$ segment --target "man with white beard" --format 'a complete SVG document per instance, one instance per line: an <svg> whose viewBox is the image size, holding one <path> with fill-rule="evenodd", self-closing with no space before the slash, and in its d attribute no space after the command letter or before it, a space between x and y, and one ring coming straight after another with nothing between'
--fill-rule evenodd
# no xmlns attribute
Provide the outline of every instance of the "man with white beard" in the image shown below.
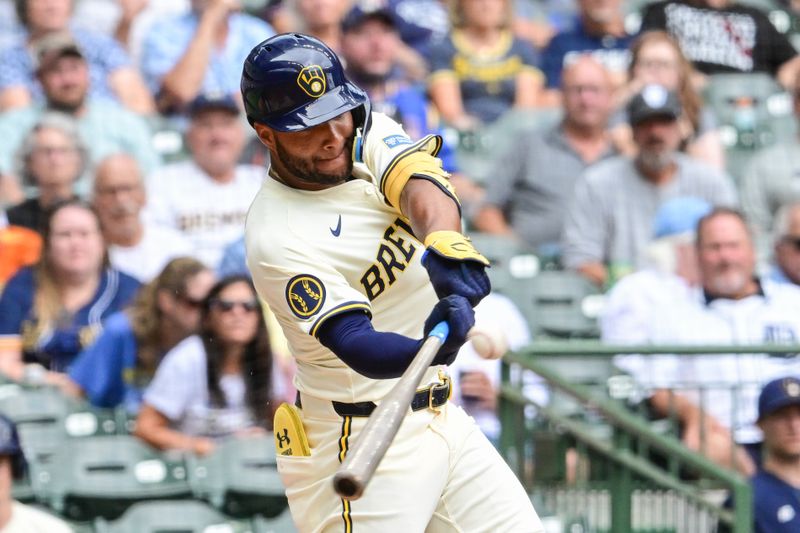
<svg viewBox="0 0 800 533"><path fill-rule="evenodd" d="M171 259L180 256L191 256L193 251L189 241L173 229L144 222L141 212L146 202L146 194L138 164L134 158L126 154L115 154L104 159L98 165L93 186L93 204L101 221L109 252L109 259L114 267L145 283L154 278Z"/></svg>
<svg viewBox="0 0 800 533"><path fill-rule="evenodd" d="M738 211L727 208L716 208L700 220L697 226L696 250L700 277L699 285L690 296L661 306L644 342L657 345L682 344L706 346L772 344L797 344L800 340L800 288L755 276L756 257L750 232L743 217ZM652 365L626 368L625 358L617 358L616 363L632 373L639 384L650 391L649 406L657 415L666 416L673 410L681 424L681 438L689 448L704 451L711 459L750 475L754 470L754 460L740 448L730 450L732 441L751 449L761 440L761 431L756 427L758 394L765 383L780 376L800 375L800 358L795 354L722 354L693 356L653 357Z"/></svg>
<svg viewBox="0 0 800 533"><path fill-rule="evenodd" d="M736 191L728 176L701 162L679 152L682 134L679 122L682 112L678 95L658 85L648 85L629 102L627 111L638 153L636 157L620 156L607 159L588 167L577 181L571 203L568 208L562 237L563 263L599 285L611 285L615 279L641 266L643 253L650 240L654 218L660 206L669 199L679 197L696 197L715 205L731 206L736 203Z"/></svg>

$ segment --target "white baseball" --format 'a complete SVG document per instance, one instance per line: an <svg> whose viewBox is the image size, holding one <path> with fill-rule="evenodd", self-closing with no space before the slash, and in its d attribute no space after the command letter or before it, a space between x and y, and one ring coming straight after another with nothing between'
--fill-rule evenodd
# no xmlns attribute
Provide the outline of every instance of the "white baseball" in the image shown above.
<svg viewBox="0 0 800 533"><path fill-rule="evenodd" d="M508 350L508 343L504 332L497 328L490 328L483 326L476 326L471 329L468 334L468 338L471 342L474 349L478 355L485 359L500 359Z"/></svg>

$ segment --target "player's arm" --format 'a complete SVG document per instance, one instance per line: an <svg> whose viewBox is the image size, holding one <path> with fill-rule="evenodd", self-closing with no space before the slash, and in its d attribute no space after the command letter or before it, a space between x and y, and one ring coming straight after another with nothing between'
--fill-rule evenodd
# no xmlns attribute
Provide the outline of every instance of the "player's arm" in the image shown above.
<svg viewBox="0 0 800 533"><path fill-rule="evenodd" d="M376 331L366 313L354 311L336 315L325 321L319 329L317 335L320 342L356 372L373 379L388 379L400 377L411 362L421 346L424 340L410 338L395 333ZM460 347L466 342L467 334L474 324L474 312L469 302L461 296L453 295L439 301L425 322L424 332L426 336L438 322L446 321L450 329L448 337L433 360L432 365L449 365L454 361Z"/></svg>
<svg viewBox="0 0 800 533"><path fill-rule="evenodd" d="M468 238L460 233L461 221L457 199L443 191L436 181L427 177L412 175L405 185L400 196L401 212L408 217L415 235L424 242L427 249L422 261L423 265L426 269L439 299L454 294L464 296L474 306L490 292L491 286L485 270L489 263L472 245Z"/></svg>
<svg viewBox="0 0 800 533"><path fill-rule="evenodd" d="M373 127L364 140L363 161L379 178L378 185L387 203L399 211L410 223L415 235L427 248L423 261L439 299L455 293L465 297L474 306L490 292L490 283L484 269L490 264L460 232L461 224L459 201L449 181L449 175L442 167L437 155L442 143L440 136L429 135L416 142L411 141L399 125L387 117L376 113L373 117Z"/></svg>

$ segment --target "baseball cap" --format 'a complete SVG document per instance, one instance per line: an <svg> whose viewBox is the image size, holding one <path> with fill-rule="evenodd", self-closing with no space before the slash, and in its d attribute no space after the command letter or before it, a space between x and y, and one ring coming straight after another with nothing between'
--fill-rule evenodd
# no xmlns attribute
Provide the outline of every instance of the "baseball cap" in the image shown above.
<svg viewBox="0 0 800 533"><path fill-rule="evenodd" d="M341 28L342 32L347 32L355 30L368 20L378 20L393 28L396 26L394 17L391 11L380 3L357 2L348 12L343 18L341 22Z"/></svg>
<svg viewBox="0 0 800 533"><path fill-rule="evenodd" d="M793 377L786 377L773 380L765 385L760 394L758 404L758 420L761 420L778 410L791 405L800 405L800 379Z"/></svg>
<svg viewBox="0 0 800 533"><path fill-rule="evenodd" d="M664 202L659 208L654 219L653 230L653 238L658 239L670 236L694 231L700 219L712 210L712 205L705 200L697 197L677 197Z"/></svg>
<svg viewBox="0 0 800 533"><path fill-rule="evenodd" d="M634 126L646 120L657 117L675 120L681 116L682 108L677 94L659 85L646 85L643 90L632 99L627 106L628 118L630 124Z"/></svg>
<svg viewBox="0 0 800 533"><path fill-rule="evenodd" d="M36 71L52 68L58 59L68 56L84 58L79 46L70 33L66 32L57 32L43 37L35 42L33 52L34 66Z"/></svg>
<svg viewBox="0 0 800 533"><path fill-rule="evenodd" d="M195 98L189 105L187 109L188 115L193 117L203 111L211 109L227 111L238 115L241 111L240 107L234 97L230 94L219 92L213 93L204 93Z"/></svg>

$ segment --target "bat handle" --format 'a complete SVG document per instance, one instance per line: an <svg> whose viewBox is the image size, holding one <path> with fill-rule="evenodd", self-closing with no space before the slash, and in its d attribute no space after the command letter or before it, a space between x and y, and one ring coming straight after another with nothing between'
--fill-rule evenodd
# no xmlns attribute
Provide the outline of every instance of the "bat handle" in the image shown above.
<svg viewBox="0 0 800 533"><path fill-rule="evenodd" d="M442 321L435 325L433 329L429 332L428 337L437 337L441 343L445 342L449 334L449 326L446 321Z"/></svg>

